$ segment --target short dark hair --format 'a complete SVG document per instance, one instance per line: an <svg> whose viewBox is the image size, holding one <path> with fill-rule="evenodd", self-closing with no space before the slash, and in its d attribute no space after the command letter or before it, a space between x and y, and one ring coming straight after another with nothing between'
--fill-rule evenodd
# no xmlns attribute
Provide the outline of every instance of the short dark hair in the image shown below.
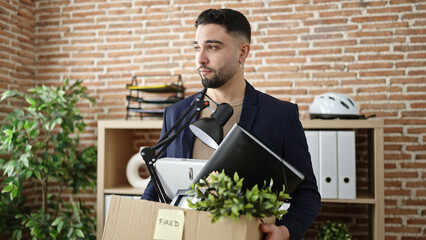
<svg viewBox="0 0 426 240"><path fill-rule="evenodd" d="M236 37L242 35L248 40L249 44L251 40L251 28L249 23L246 17L241 13L232 9L209 9L202 12L198 17L195 23L195 27L198 28L199 25L208 24L217 24L223 26L228 34L232 34Z"/></svg>

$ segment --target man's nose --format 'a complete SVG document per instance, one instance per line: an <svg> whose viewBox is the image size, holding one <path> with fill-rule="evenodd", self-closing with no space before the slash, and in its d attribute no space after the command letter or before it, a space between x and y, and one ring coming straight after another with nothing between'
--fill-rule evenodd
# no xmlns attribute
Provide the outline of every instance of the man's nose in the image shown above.
<svg viewBox="0 0 426 240"><path fill-rule="evenodd" d="M196 60L199 65L207 65L209 61L207 56L206 51L203 50L203 49L199 49L201 50L197 53Z"/></svg>

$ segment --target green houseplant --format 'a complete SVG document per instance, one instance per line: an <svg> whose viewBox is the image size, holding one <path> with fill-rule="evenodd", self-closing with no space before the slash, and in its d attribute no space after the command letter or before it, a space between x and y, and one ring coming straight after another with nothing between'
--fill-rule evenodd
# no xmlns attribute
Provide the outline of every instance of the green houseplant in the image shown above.
<svg viewBox="0 0 426 240"><path fill-rule="evenodd" d="M1 102L7 99L25 99L26 104L8 114L0 132L0 157L0 167L3 174L1 186L0 205L0 214L9 218L5 221L0 221L0 230L2 234L7 233L12 239L20 239L31 235L32 239L95 239L95 224L96 220L90 210L76 194L89 188L94 190L96 175L96 148L92 146L81 146L78 135L85 130L86 125L77 106L82 99L87 99L92 103L96 102L86 94L87 88L82 85L82 81L77 81L71 85L67 79L63 86L51 87L42 86L33 88L24 93L16 91L7 91L2 94ZM27 202L27 196L34 194L29 190L25 191L28 186L37 186L41 189L37 195L41 195L41 200ZM65 190L70 191L72 196L66 199L63 194Z"/></svg>
<svg viewBox="0 0 426 240"><path fill-rule="evenodd" d="M190 197L197 198L193 203L191 199L187 199L189 207L196 209L211 212L212 222L228 217L238 222L241 215L247 215L250 219L253 217L261 219L273 216L279 219L288 211L279 209L285 202L292 198L285 191L284 185L282 191L277 194L272 189L273 183L272 178L268 186L265 182L263 187L259 188L257 184L250 189L243 189L243 184L244 178L239 178L238 173L235 171L233 178L227 176L223 170L221 173L215 172L211 173L207 179L201 179L197 184L192 184L189 193Z"/></svg>
<svg viewBox="0 0 426 240"><path fill-rule="evenodd" d="M352 238L348 228L345 224L338 222L327 221L318 228L318 233L316 237L317 240L351 240Z"/></svg>

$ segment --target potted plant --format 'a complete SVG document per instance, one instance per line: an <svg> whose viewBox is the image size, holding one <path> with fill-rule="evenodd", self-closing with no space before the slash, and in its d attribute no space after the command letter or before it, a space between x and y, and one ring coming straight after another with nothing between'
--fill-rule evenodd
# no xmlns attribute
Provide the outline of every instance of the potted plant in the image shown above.
<svg viewBox="0 0 426 240"><path fill-rule="evenodd" d="M336 239L343 240L351 240L352 238L348 228L345 224L338 222L327 221L322 225L318 228L318 233L316 237L317 240L332 240Z"/></svg>
<svg viewBox="0 0 426 240"><path fill-rule="evenodd" d="M192 185L189 193L188 206L194 209L206 211L210 211L212 218L212 222L228 217L238 221L241 215L247 215L250 219L253 217L261 219L269 217L275 217L282 220L282 215L287 214L286 210L279 209L285 202L292 198L285 192L285 187L277 194L272 189L273 183L272 178L269 185L264 184L261 189L256 185L249 189L243 190L243 182L244 178L240 179L237 172L235 172L233 178L227 176L223 170L221 173L215 172L211 173L207 179L202 179L197 183ZM196 201L192 202L191 197Z"/></svg>
<svg viewBox="0 0 426 240"><path fill-rule="evenodd" d="M2 234L7 233L12 239L20 239L29 235L34 239L95 239L95 224L96 220L90 210L76 194L87 189L94 190L96 177L96 148L92 146L81 146L78 135L85 130L86 125L77 104L84 98L94 104L94 99L90 98L86 92L87 88L82 85L82 81L77 81L71 85L67 79L63 86L51 87L42 86L33 88L26 93L15 91L7 91L2 94L1 102L7 99L25 99L26 105L14 109L6 118L0 132L0 155L5 159L0 159L0 167L3 174L0 199L0 215L7 216L7 222L0 221L0 230ZM27 195L32 194L27 188L32 189L34 185L40 188L41 201L27 202ZM64 198L64 190L71 190L72 197Z"/></svg>

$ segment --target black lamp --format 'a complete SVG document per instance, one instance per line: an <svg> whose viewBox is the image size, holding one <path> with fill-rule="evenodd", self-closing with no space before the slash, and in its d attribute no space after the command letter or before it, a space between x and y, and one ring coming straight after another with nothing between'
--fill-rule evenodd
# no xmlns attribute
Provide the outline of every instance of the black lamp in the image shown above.
<svg viewBox="0 0 426 240"><path fill-rule="evenodd" d="M145 162L157 193L159 197L159 201L165 203L170 203L171 199L167 196L158 176L154 165L158 158L177 137L190 123L196 115L211 104L207 101L203 101L202 98L197 96L195 100L191 105L174 124L162 137L155 146L143 148L140 153ZM200 119L193 123L194 127L190 127L194 134L207 144L206 142L212 141L216 143L216 149L222 140L223 136L223 127L232 115L233 111L232 107L228 104L224 103L217 105L217 108L209 118ZM207 97L214 102L205 92L200 93L200 94ZM179 128L180 123L190 114L191 114ZM171 133L176 129L177 129L173 134ZM209 140L207 139L213 138L213 140Z"/></svg>
<svg viewBox="0 0 426 240"><path fill-rule="evenodd" d="M207 145L214 149L217 149L219 145L223 138L223 128L227 121L229 120L233 113L233 109L230 105L226 103L222 103L217 106L216 110L212 113L211 117L205 118L200 119L196 121L189 126L190 130L203 142Z"/></svg>

